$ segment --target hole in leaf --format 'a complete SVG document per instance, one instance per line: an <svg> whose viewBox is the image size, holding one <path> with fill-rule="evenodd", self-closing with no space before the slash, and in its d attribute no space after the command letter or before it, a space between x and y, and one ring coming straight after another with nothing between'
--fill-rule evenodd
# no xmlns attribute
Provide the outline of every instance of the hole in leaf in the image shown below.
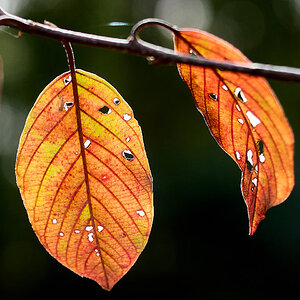
<svg viewBox="0 0 300 300"><path fill-rule="evenodd" d="M131 117L130 115L126 113L126 114L123 115L123 119L126 121L128 121L132 118Z"/></svg>
<svg viewBox="0 0 300 300"><path fill-rule="evenodd" d="M72 79L71 75L68 77L63 79L64 83L65 86L69 84L70 83Z"/></svg>
<svg viewBox="0 0 300 300"><path fill-rule="evenodd" d="M134 155L130 152L132 151L126 150L125 149L122 153L122 156L129 161L132 161L134 159Z"/></svg>
<svg viewBox="0 0 300 300"><path fill-rule="evenodd" d="M99 113L100 112L103 114L107 114L111 113L111 109L109 107L105 106L103 106L103 107L99 109Z"/></svg>
<svg viewBox="0 0 300 300"><path fill-rule="evenodd" d="M114 98L113 101L115 105L119 105L121 101L117 98Z"/></svg>
<svg viewBox="0 0 300 300"><path fill-rule="evenodd" d="M139 210L138 209L137 214L142 217L145 216L145 212L143 210Z"/></svg>
<svg viewBox="0 0 300 300"><path fill-rule="evenodd" d="M248 150L247 153L247 160L246 158L247 167L250 173L252 172L253 168L253 159L252 161L253 154L252 150Z"/></svg>
<svg viewBox="0 0 300 300"><path fill-rule="evenodd" d="M263 154L264 152L264 144L262 140L258 140L257 142L258 150L259 154Z"/></svg>
<svg viewBox="0 0 300 300"><path fill-rule="evenodd" d="M240 160L241 158L240 154L237 150L236 153L235 152L237 160Z"/></svg>
<svg viewBox="0 0 300 300"><path fill-rule="evenodd" d="M259 159L261 163L264 163L266 159L265 158L264 154L263 153L259 155Z"/></svg>
<svg viewBox="0 0 300 300"><path fill-rule="evenodd" d="M253 182L254 186L257 186L258 180L256 177L252 179L252 184Z"/></svg>
<svg viewBox="0 0 300 300"><path fill-rule="evenodd" d="M191 48L189 52L191 56L197 56L196 52L192 49Z"/></svg>
<svg viewBox="0 0 300 300"><path fill-rule="evenodd" d="M241 88L239 87L237 87L234 92L235 96L241 101L244 103L248 102L247 101L247 99L244 94Z"/></svg>
<svg viewBox="0 0 300 300"><path fill-rule="evenodd" d="M84 147L87 148L91 145L91 141L90 140L86 140L84 143Z"/></svg>
<svg viewBox="0 0 300 300"><path fill-rule="evenodd" d="M69 108L73 106L74 103L72 102L66 102L65 101L64 106L65 111L68 111Z"/></svg>
<svg viewBox="0 0 300 300"><path fill-rule="evenodd" d="M251 124L254 128L259 124L262 122L250 111L247 111L246 114Z"/></svg>
<svg viewBox="0 0 300 300"><path fill-rule="evenodd" d="M222 87L225 91L228 91L228 87L224 84Z"/></svg>
<svg viewBox="0 0 300 300"><path fill-rule="evenodd" d="M210 93L209 96L212 100L217 101L218 101L218 96L216 94Z"/></svg>

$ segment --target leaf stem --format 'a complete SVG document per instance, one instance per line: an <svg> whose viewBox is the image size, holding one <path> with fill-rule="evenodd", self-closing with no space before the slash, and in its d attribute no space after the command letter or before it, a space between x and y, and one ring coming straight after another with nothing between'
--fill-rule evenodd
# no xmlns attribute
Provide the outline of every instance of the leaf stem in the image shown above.
<svg viewBox="0 0 300 300"><path fill-rule="evenodd" d="M66 41L73 43L90 46L115 50L147 57L154 57L155 61L165 64L176 64L181 63L206 67L244 73L256 76L261 76L279 80L292 81L296 81L300 82L300 69L296 68L256 63L248 64L211 60L199 57L177 54L172 50L146 42L138 38L138 32L145 27L154 25L166 28L176 34L177 27L165 21L157 19L146 19L141 21L134 25L128 38L124 39L109 37L85 33L68 30L39 23L10 14L5 11L0 6L0 25L15 28L21 31L42 36L60 41Z"/></svg>

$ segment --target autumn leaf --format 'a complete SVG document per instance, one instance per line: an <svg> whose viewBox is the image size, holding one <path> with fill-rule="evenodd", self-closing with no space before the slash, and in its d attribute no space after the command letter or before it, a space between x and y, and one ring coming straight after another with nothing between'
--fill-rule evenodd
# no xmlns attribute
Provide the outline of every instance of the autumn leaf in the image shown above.
<svg viewBox="0 0 300 300"><path fill-rule="evenodd" d="M244 74L201 67L179 64L178 68L181 75L191 91L196 106L203 116L211 133L222 149L230 155L238 165L242 172L241 189L248 211L250 234L254 233L260 221L265 218L266 211L271 207L280 204L288 197L294 185L294 164L293 157L294 139L292 130L285 116L282 108L274 93L265 79ZM175 50L180 53L200 56L205 58L226 61L242 62L248 64L252 64L240 51L225 41L205 32L191 29L184 29L177 31L174 38Z"/></svg>
<svg viewBox="0 0 300 300"><path fill-rule="evenodd" d="M29 114L21 137L17 156L16 169L17 182L32 226L41 243L59 262L78 274L95 280L105 289L110 290L113 286L132 266L147 243L153 220L153 208L152 179L143 143L142 133L130 107L120 95L109 83L95 75L81 70L76 70L77 89L79 102L73 96L72 76L69 72L62 74L49 84L40 95Z"/></svg>

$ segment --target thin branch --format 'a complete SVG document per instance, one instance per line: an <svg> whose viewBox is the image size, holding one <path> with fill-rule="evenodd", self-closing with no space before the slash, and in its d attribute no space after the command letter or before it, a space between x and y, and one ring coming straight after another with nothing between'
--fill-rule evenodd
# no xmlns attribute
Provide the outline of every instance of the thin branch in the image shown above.
<svg viewBox="0 0 300 300"><path fill-rule="evenodd" d="M124 52L147 57L156 62L166 64L173 64L182 63L225 70L238 72L275 79L289 81L300 81L300 68L294 68L256 63L248 64L228 62L214 60L210 60L197 56L180 55L169 49L165 48L143 41L138 37L138 33L142 28L155 25L169 30L176 35L177 28L173 25L161 20L155 19L146 19L139 22L134 26L129 37L126 39L115 38L90 34L68 30L39 23L10 14L6 12L0 6L0 26L7 26L15 28L20 31L42 36L60 41L66 41L73 43L95 47L111 49Z"/></svg>

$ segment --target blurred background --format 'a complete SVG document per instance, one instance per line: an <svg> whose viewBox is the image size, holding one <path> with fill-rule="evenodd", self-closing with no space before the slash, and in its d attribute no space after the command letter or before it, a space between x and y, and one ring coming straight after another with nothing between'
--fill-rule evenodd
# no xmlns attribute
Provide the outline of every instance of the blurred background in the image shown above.
<svg viewBox="0 0 300 300"><path fill-rule="evenodd" d="M104 299L148 299L177 296L186 299L299 299L300 263L300 186L296 186L286 202L270 210L253 237L248 236L248 224L246 208L240 190L240 171L235 164L217 145L209 133L201 116L195 108L190 93L178 74L175 66L149 65L144 58L112 51L74 45L77 66L104 78L114 85L131 106L143 130L144 140L154 180L155 218L152 232L147 246L135 265L123 279L109 292L104 291L93 281L81 278L61 265L44 250L32 230L15 182L14 167L18 142L27 114L39 94L50 81L68 69L63 47L57 42L41 37L25 34L17 38L18 31L2 27L0 33L0 55L3 61L4 79L0 119L0 299L75 299L97 297ZM144 18L153 17L161 18L182 27L193 27L208 31L229 41L245 53L252 61L280 65L300 67L300 0L238 0L63 0L0 0L0 5L9 12L40 22L47 20L63 28L115 37L126 38L133 24ZM294 131L296 140L295 159L296 183L300 183L299 140L300 131L299 110L300 85L295 83L269 81L279 98ZM170 34L154 29L145 29L141 34L145 40L171 48ZM125 26L111 26L110 22L123 22Z"/></svg>

